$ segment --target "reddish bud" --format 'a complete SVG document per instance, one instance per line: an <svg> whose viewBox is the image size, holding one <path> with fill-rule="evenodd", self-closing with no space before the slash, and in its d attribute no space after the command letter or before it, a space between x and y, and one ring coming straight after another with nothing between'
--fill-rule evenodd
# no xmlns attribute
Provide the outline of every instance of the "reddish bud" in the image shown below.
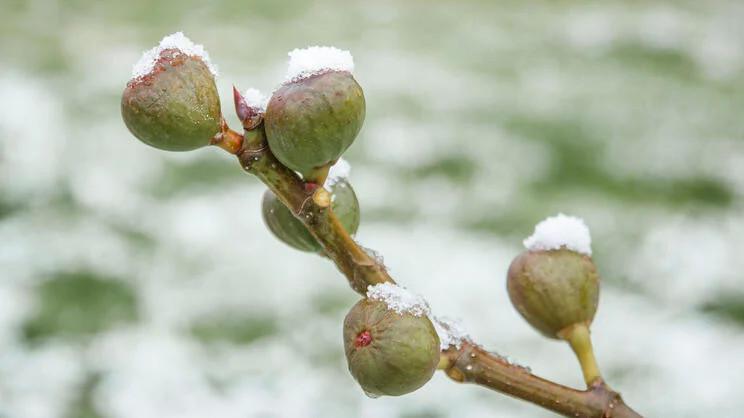
<svg viewBox="0 0 744 418"><path fill-rule="evenodd" d="M236 113L243 126L247 130L251 130L256 128L263 120L264 109L254 104L249 104L244 97L234 85L233 87L233 96Z"/></svg>

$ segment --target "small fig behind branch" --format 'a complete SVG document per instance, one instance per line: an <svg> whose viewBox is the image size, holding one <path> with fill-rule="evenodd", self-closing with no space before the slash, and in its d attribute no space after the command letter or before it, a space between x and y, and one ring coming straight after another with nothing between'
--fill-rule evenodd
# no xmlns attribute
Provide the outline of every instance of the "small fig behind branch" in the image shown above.
<svg viewBox="0 0 744 418"><path fill-rule="evenodd" d="M305 226L270 190L266 190L262 200L262 216L267 227L279 240L292 247L301 251L321 253L323 248L310 233ZM330 187L330 204L331 208L349 234L355 234L360 224L360 207L355 193L351 185L345 180L339 180Z"/></svg>

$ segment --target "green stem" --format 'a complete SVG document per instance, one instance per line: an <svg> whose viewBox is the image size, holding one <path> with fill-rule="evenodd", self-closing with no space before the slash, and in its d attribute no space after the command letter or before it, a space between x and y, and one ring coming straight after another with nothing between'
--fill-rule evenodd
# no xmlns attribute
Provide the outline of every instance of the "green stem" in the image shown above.
<svg viewBox="0 0 744 418"><path fill-rule="evenodd" d="M328 175L332 164L328 164L314 169L306 175L306 181L314 183L320 186L324 184L326 179Z"/></svg>
<svg viewBox="0 0 744 418"><path fill-rule="evenodd" d="M560 332L559 336L567 341L576 355L581 367L587 387L591 387L595 382L602 379L594 353L589 328L586 324L580 323L572 326Z"/></svg>

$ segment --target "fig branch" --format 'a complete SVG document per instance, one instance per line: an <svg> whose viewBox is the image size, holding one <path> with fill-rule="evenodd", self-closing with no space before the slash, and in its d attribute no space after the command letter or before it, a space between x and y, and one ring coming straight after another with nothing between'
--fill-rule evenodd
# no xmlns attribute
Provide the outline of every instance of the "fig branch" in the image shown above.
<svg viewBox="0 0 744 418"><path fill-rule="evenodd" d="M552 382L534 375L524 368L516 367L470 342L465 342L460 349L451 348L444 351L442 355L447 358L448 366L445 371L449 377L458 382L477 384L502 393L527 401L568 417L636 418L641 416L624 403L619 393L612 390L600 379L585 390L581 391Z"/></svg>
<svg viewBox="0 0 744 418"><path fill-rule="evenodd" d="M304 181L294 172L283 166L272 154L266 142L263 124L252 130L246 130L242 147L234 152L244 170L260 179L299 219L322 246L326 254L346 277L352 289L364 296L368 286L386 282L394 282L382 264L360 247L341 225L330 207L324 208L317 205L312 198L313 192L308 190ZM641 416L624 403L619 393L612 390L600 379L583 392L538 377L521 367L510 363L500 356L488 352L476 344L465 341L459 349L453 346L441 353L440 367L455 382L476 384L532 403L567 417L595 417L636 418ZM234 138L240 134L232 131L228 134Z"/></svg>
<svg viewBox="0 0 744 418"><path fill-rule="evenodd" d="M313 198L317 189L308 186L296 173L282 165L270 151L265 136L262 124L257 129L246 131L243 147L235 152L243 169L259 178L306 227L323 248L325 255L331 259L348 279L352 288L364 296L368 286L386 282L394 282L387 272L384 266L357 244L345 229L330 207L320 207Z"/></svg>
<svg viewBox="0 0 744 418"><path fill-rule="evenodd" d="M377 255L357 244L352 237L360 223L359 204L351 184L339 173L349 168L340 158L353 142L363 125L366 109L363 91L353 76L353 59L349 52L330 47L313 47L291 51L287 78L268 99L252 88L242 95L234 88L235 109L244 129L242 134L229 128L224 119L214 78L216 72L204 50L179 32L163 38L160 44L143 55L124 91L121 104L122 118L133 135L148 145L165 151L192 151L212 144L236 156L242 168L260 179L268 188L263 196L262 213L267 227L279 240L299 250L319 254L331 259L346 277L351 287L364 297L345 315L343 340L349 372L369 397L405 395L425 386L437 369L443 370L453 381L474 383L529 402L569 417L639 417L603 380L592 348L590 329L599 301L599 276L591 256L591 236L582 219L560 214L537 224L534 234L524 241L527 250L512 260L507 276L507 288L512 304L527 322L546 337L566 341L575 352L588 388L582 392L535 376L530 371L480 347L450 322L435 317L424 299L396 285Z"/></svg>

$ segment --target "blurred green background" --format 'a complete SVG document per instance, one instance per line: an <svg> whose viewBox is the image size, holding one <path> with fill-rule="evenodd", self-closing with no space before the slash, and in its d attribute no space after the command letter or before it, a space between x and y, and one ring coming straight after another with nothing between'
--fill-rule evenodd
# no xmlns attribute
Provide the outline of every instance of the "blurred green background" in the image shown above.
<svg viewBox="0 0 744 418"><path fill-rule="evenodd" d="M163 36L179 30L208 49L221 74L217 82L226 116L236 128L229 95L232 84L271 91L282 79L289 49L311 45L334 45L354 53L357 78L365 90L368 113L364 129L346 156L363 211L359 242L380 252L398 282L424 295L438 314L461 318L477 341L532 367L535 373L579 388L581 374L567 346L544 339L526 325L509 304L503 282L507 266L536 222L559 211L583 217L592 230L594 257L605 280L593 334L598 358L610 383L641 413L657 417L741 416L744 379L744 117L744 3L733 1L328 1L106 1L0 0L0 383L0 418L369 417L434 418L457 416L532 417L553 415L535 407L473 386L455 385L439 374L421 390L401 398L367 399L346 371L341 338L341 319L357 298L327 260L295 252L276 241L262 225L258 207L263 186L216 148L177 155L145 147L128 133L120 118L119 99L134 62Z"/></svg>

